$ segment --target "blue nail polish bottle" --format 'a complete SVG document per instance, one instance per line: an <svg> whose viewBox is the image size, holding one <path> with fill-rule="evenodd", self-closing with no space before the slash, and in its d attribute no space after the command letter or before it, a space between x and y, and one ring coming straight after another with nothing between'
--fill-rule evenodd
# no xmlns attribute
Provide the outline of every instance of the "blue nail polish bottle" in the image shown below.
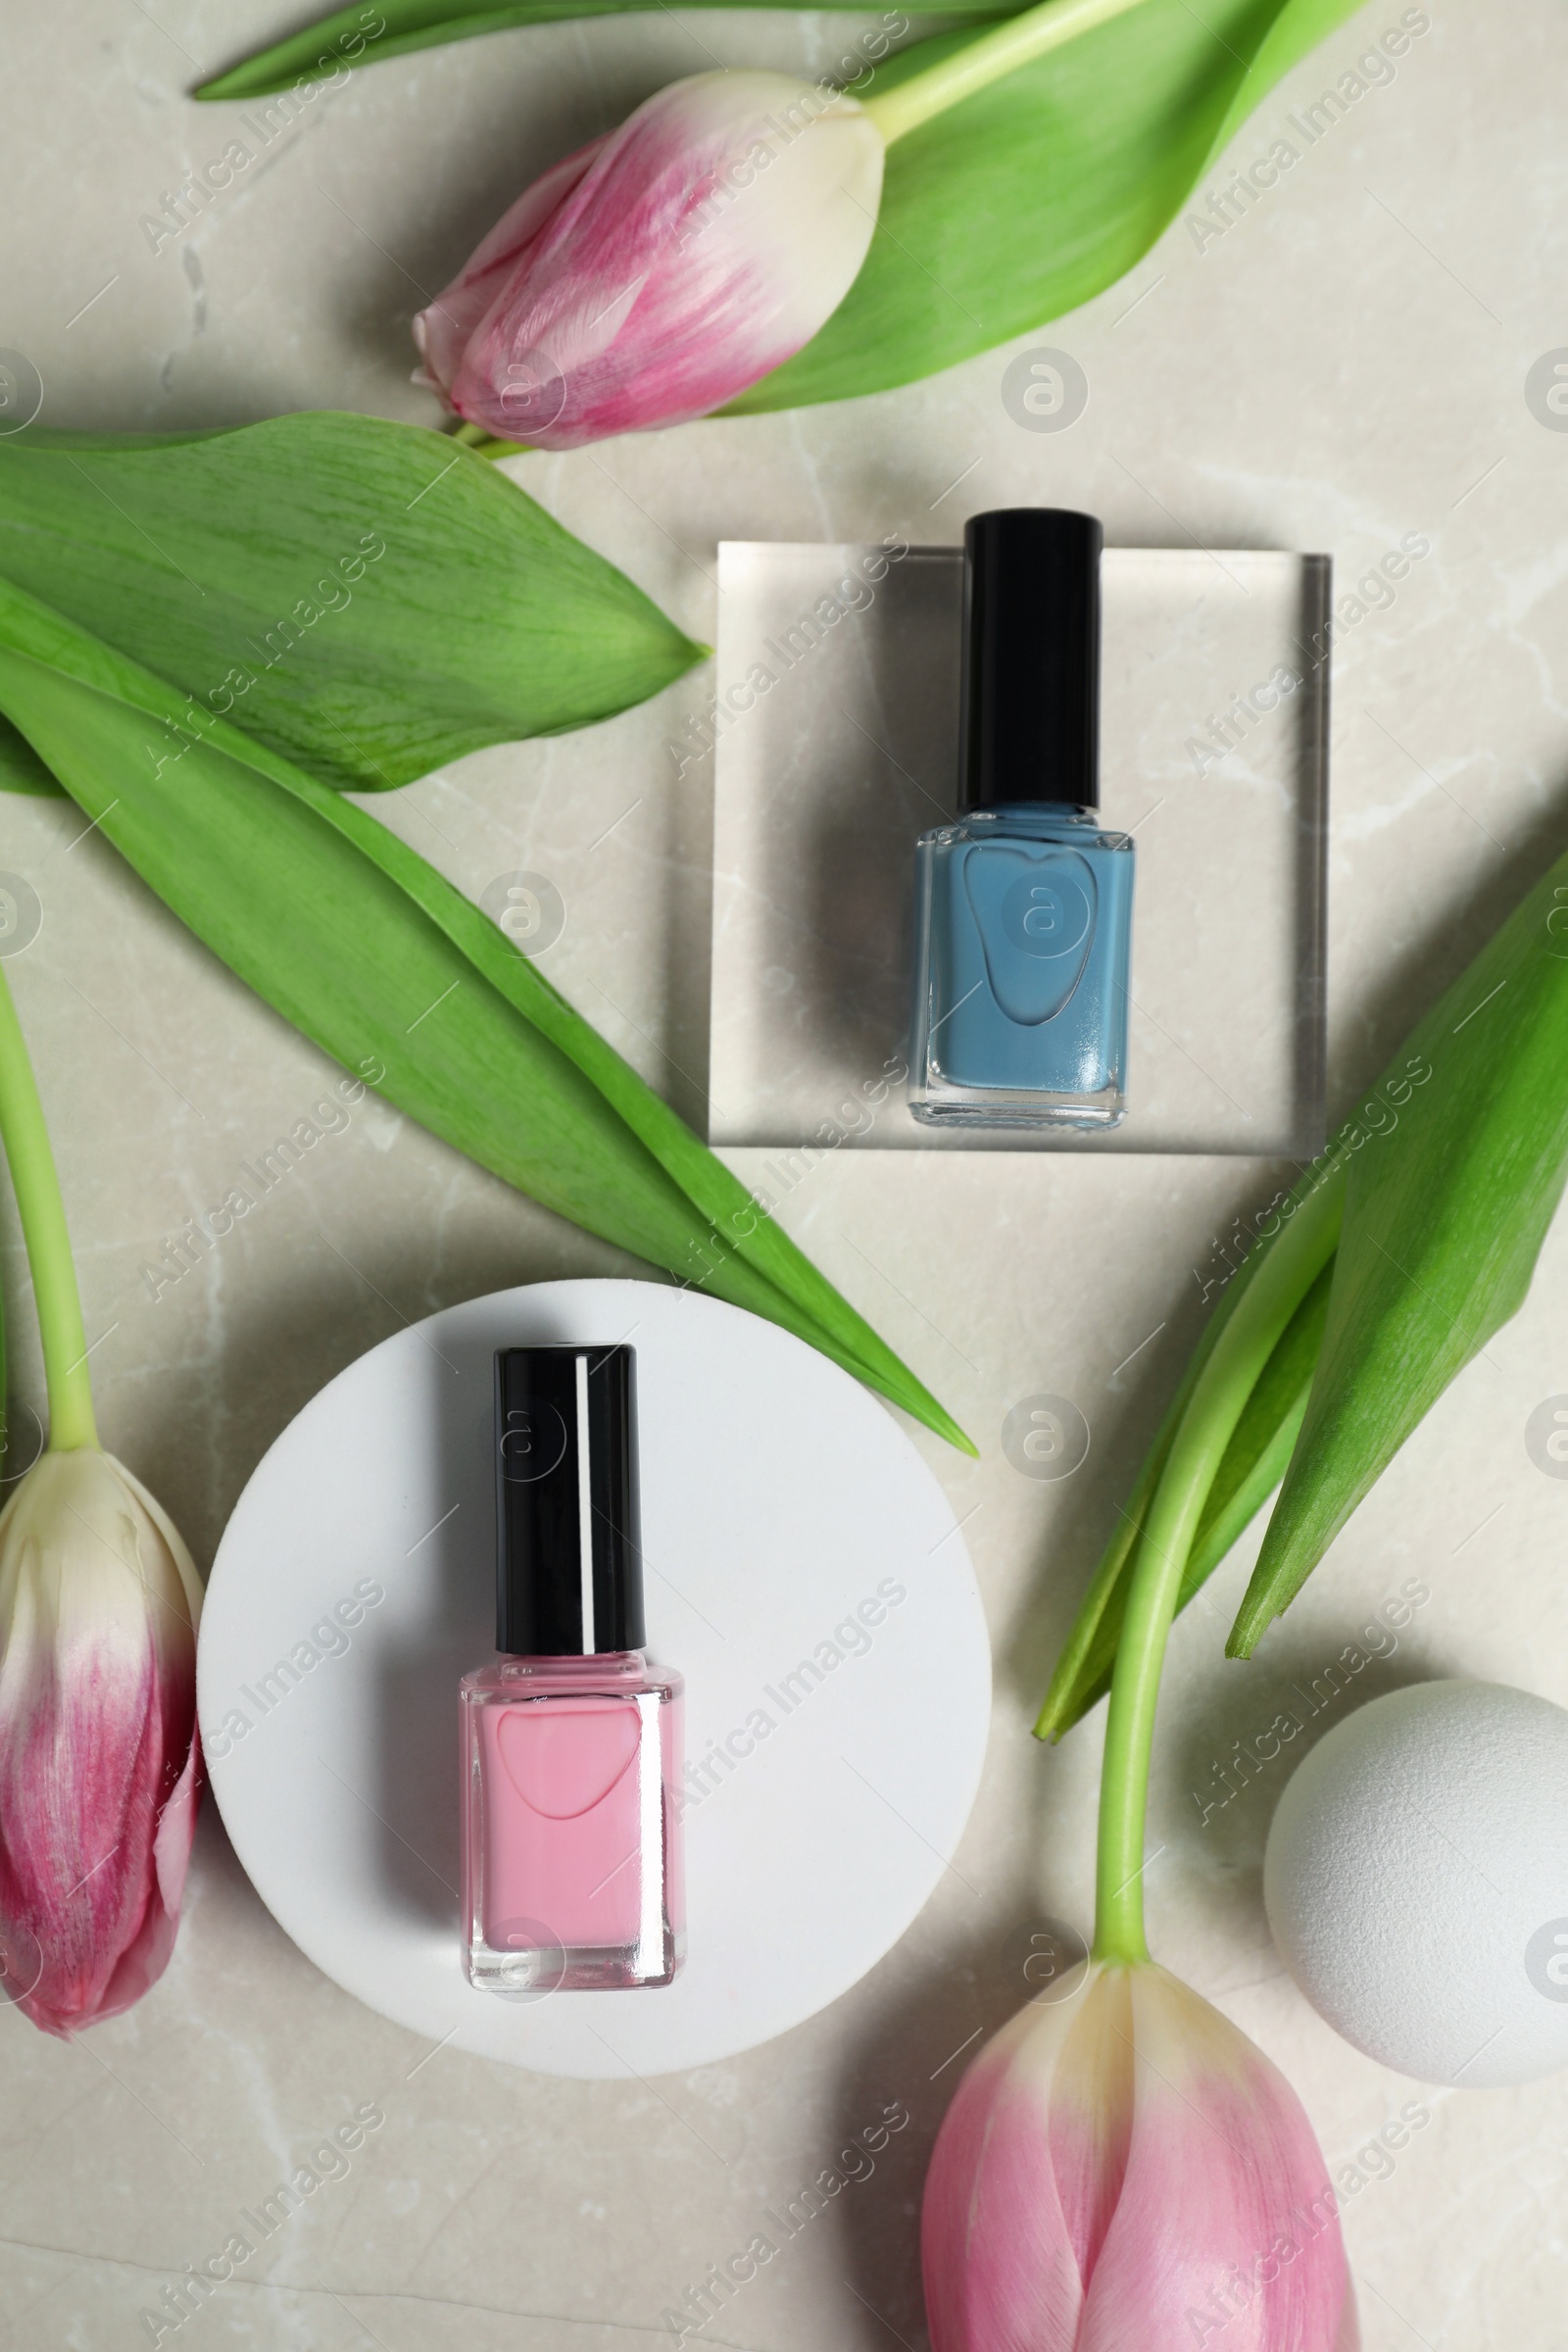
<svg viewBox="0 0 1568 2352"><path fill-rule="evenodd" d="M973 516L965 530L959 817L921 836L916 849L916 969L909 1092L911 1113L927 1125L1108 1129L1123 1120L1134 845L1129 836L1101 829L1098 811L1098 760L1101 523L1090 515L1051 509L1013 509Z"/></svg>

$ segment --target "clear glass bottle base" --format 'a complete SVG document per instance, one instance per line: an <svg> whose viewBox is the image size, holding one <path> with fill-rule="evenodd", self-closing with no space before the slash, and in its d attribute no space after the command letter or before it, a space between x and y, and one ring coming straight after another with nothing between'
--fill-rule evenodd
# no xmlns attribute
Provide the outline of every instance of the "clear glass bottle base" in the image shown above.
<svg viewBox="0 0 1568 2352"><path fill-rule="evenodd" d="M534 2001L557 1989L653 1988L671 1983L684 1956L684 1890L680 1811L682 1680L638 1651L506 1657L464 1678L459 1693L463 1728L464 1965L468 1984L504 1998Z"/></svg>
<svg viewBox="0 0 1568 2352"><path fill-rule="evenodd" d="M613 1947L562 1945L542 1942L523 1947L496 1948L478 1938L465 1946L466 1975L474 1987L519 2001L538 2000L557 1990L621 1989L663 1986L673 1982L685 1959L685 1938L666 1928L653 1951L640 1941Z"/></svg>
<svg viewBox="0 0 1568 2352"><path fill-rule="evenodd" d="M1002 1128L1051 1127L1104 1132L1121 1124L1126 1114L1126 1098L1115 1087L1094 1096L988 1089L981 1095L944 1080L940 1072L928 1070L923 1094L910 1093L909 1109L916 1122L936 1127Z"/></svg>
<svg viewBox="0 0 1568 2352"><path fill-rule="evenodd" d="M1125 1117L1129 952L1134 852L1130 836L1101 829L1097 811L1057 803L990 804L921 836L916 849L916 949L908 1098L915 1122L935 1127L1108 1131Z"/></svg>

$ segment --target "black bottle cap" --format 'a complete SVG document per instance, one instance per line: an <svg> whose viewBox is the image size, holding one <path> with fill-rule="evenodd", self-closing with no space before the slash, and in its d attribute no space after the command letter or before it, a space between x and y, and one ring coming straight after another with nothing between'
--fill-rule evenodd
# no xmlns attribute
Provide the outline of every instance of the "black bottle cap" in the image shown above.
<svg viewBox="0 0 1568 2352"><path fill-rule="evenodd" d="M1065 510L1021 508L989 512L970 518L965 528L959 802L961 811L994 803L1034 801L1095 808L1099 801L1100 575L1102 530L1097 517Z"/></svg>
<svg viewBox="0 0 1568 2352"><path fill-rule="evenodd" d="M496 1354L496 1415L498 1572L497 1648L509 1656L584 1655L642 1648L645 1641L640 1538L634 1349L617 1347L544 1346L505 1348Z"/></svg>

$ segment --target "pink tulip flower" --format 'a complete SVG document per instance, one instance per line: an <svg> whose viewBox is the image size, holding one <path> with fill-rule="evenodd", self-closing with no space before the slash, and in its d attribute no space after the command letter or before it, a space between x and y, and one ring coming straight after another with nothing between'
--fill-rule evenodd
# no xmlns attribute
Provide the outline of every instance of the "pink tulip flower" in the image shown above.
<svg viewBox="0 0 1568 2352"><path fill-rule="evenodd" d="M1156 1964L1093 1964L1074 1998L1029 2005L988 2043L966 2073L936 2139L921 2219L924 2282L933 2352L1353 2352L1359 2338L1333 2191L1313 2132L1293 2090L1266 2057L1219 2013Z"/></svg>
<svg viewBox="0 0 1568 2352"><path fill-rule="evenodd" d="M128 2008L160 1976L173 1947L202 1772L195 1721L195 1630L202 1592L196 1571L180 1537L153 1497L113 1456L89 1446L42 1454L0 1513L0 1963L5 1990L43 2029L63 2036Z"/></svg>
<svg viewBox="0 0 1568 2352"><path fill-rule="evenodd" d="M803 347L838 306L860 269L875 226L883 172L884 136L855 98L768 71L703 73L657 92L615 131L577 151L530 186L475 252L459 277L414 321L423 373L452 411L497 435L547 449L567 449L612 434L672 424L714 411Z"/></svg>

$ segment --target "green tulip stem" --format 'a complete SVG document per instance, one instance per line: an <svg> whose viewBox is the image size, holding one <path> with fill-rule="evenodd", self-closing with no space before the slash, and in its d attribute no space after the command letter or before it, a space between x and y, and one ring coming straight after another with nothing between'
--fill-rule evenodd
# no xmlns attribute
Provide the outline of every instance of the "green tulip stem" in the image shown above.
<svg viewBox="0 0 1568 2352"><path fill-rule="evenodd" d="M59 1181L33 1071L4 971L0 967L0 1136L12 1177L34 1292L47 1382L50 1451L70 1451L98 1446L80 1300Z"/></svg>
<svg viewBox="0 0 1568 2352"><path fill-rule="evenodd" d="M530 454L532 445L492 435L485 428L470 421L463 421L451 433L449 438L485 460L494 462L516 455Z"/></svg>
<svg viewBox="0 0 1568 2352"><path fill-rule="evenodd" d="M890 144L1002 77L1134 7L1143 0L1044 0L1042 4L989 31L886 93L864 100L864 110Z"/></svg>
<svg viewBox="0 0 1568 2352"><path fill-rule="evenodd" d="M1238 1421L1277 1343L1338 1243L1345 1180L1337 1168L1303 1200L1262 1257L1200 1373L1175 1431L1144 1525L1113 1671L1102 1776L1097 1877L1096 1957L1129 1965L1148 1959L1143 1895L1147 1802L1156 1703L1168 1637L1193 1541L1214 1477Z"/></svg>

